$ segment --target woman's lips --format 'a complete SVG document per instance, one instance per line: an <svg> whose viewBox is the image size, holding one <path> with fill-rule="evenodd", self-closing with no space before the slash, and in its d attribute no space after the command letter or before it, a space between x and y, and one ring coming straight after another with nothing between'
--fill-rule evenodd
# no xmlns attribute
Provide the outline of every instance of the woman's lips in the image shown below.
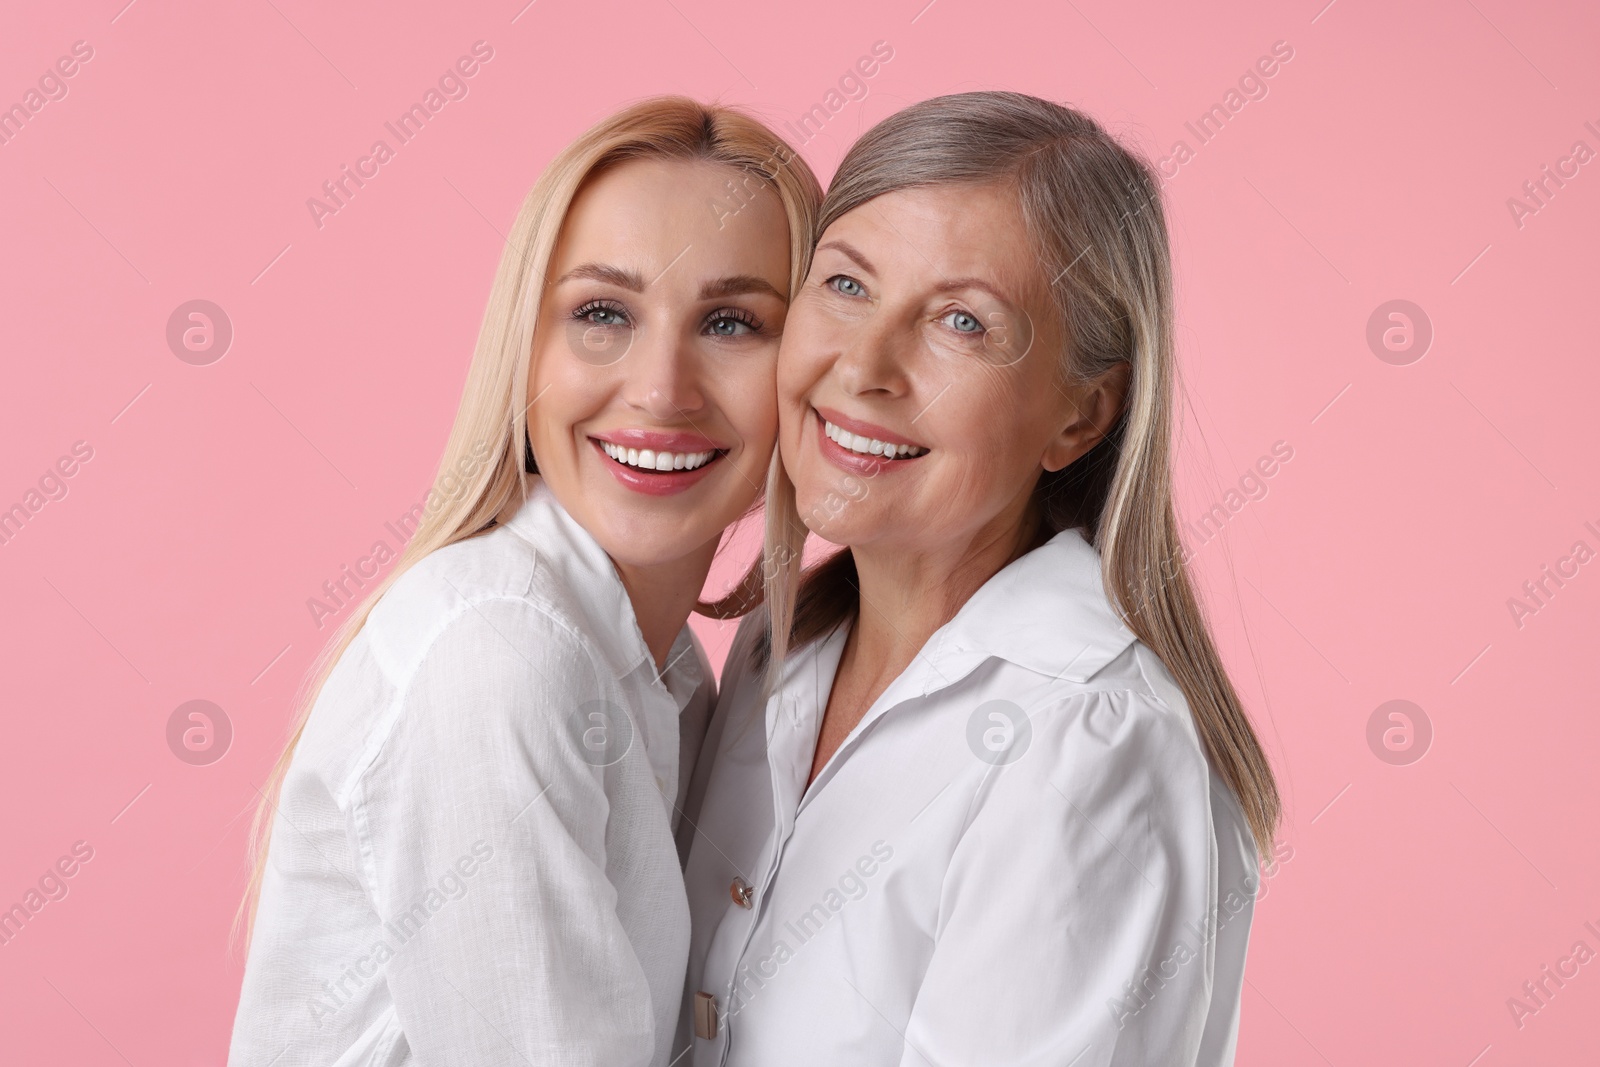
<svg viewBox="0 0 1600 1067"><path fill-rule="evenodd" d="M726 453L702 435L624 430L591 436L589 440L600 461L625 488L647 495L664 496L685 491L703 479Z"/></svg>
<svg viewBox="0 0 1600 1067"><path fill-rule="evenodd" d="M629 448L688 453L706 451L726 451L726 447L701 434L683 431L660 431L635 428L621 428L590 434L591 439L611 443Z"/></svg>
<svg viewBox="0 0 1600 1067"><path fill-rule="evenodd" d="M811 409L824 420L855 435L877 440L887 444L912 447L924 451L928 450L916 442L901 436L881 426L850 417L834 409L815 407Z"/></svg>
<svg viewBox="0 0 1600 1067"><path fill-rule="evenodd" d="M878 426L850 418L830 409L813 408L812 415L815 422L818 446L824 457L837 466L852 473L874 476L882 472L903 467L928 454L928 449ZM831 422L841 437L848 433L855 441L865 437L868 443L857 447L881 447L885 451L878 453L856 451L830 436L828 426ZM899 454L888 455L891 450Z"/></svg>

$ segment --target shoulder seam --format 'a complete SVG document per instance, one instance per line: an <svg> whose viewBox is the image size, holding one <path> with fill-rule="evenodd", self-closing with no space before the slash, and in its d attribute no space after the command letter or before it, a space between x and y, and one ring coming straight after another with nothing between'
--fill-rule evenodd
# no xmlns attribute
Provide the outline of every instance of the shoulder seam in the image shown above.
<svg viewBox="0 0 1600 1067"><path fill-rule="evenodd" d="M339 807L346 807L357 786L386 745L400 717L400 709L409 695L410 687L422 665L429 657L446 631L471 610L482 604L500 601L510 601L525 604L555 625L561 636L567 638L603 678L607 672L605 665L596 661L588 644L571 626L536 602L520 594L497 594L464 601L432 630L413 662L409 663L403 679L388 678L395 689L389 704L384 710L380 724L370 734L359 757L352 761L350 768L335 793Z"/></svg>

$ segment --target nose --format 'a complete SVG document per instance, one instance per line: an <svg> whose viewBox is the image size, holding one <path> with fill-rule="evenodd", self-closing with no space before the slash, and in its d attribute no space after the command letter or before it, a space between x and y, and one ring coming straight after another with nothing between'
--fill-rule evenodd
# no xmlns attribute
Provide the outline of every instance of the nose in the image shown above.
<svg viewBox="0 0 1600 1067"><path fill-rule="evenodd" d="M660 329L653 331L642 331L621 363L625 376L623 399L631 407L657 422L678 422L704 411L706 402L701 386L701 359L694 342L671 330Z"/></svg>
<svg viewBox="0 0 1600 1067"><path fill-rule="evenodd" d="M838 353L832 369L840 384L850 395L891 397L903 395L908 391L906 360L911 348L910 331L893 317L880 310L864 322L856 324L838 338Z"/></svg>

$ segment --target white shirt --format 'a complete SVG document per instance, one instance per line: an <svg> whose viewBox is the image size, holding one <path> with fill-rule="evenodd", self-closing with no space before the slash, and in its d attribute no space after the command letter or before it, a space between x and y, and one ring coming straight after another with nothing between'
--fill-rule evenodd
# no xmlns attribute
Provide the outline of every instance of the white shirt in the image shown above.
<svg viewBox="0 0 1600 1067"><path fill-rule="evenodd" d="M1078 530L1068 530L1004 568L979 590L876 701L807 789L818 731L849 627L791 654L770 704L759 700L759 677L746 661L758 623L747 622L735 643L701 760L711 762L686 874L693 924L685 1015L678 1040L697 1065L1036 1065L1040 1067L1226 1065L1233 1059L1248 932L1259 878L1252 839L1238 804L1204 758L1184 699L1166 668L1118 619L1102 591L1099 556ZM696 994L715 996L716 1037L692 1037ZM735 877L752 885L748 910L732 898Z"/></svg>
<svg viewBox="0 0 1600 1067"><path fill-rule="evenodd" d="M506 525L431 553L398 579L337 663L317 700L284 783L230 1050L232 1067L391 1067L402 1064L665 1066L679 1010L690 929L674 827L713 697L710 668L687 626L678 637L667 671L659 678L613 563L534 476L525 501Z"/></svg>

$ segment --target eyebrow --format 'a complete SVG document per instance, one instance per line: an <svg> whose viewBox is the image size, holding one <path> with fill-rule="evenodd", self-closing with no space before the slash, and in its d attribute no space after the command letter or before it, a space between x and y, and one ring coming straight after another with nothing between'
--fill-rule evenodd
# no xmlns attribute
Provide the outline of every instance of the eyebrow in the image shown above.
<svg viewBox="0 0 1600 1067"><path fill-rule="evenodd" d="M832 239L821 243L817 246L816 251L831 249L841 253L853 261L865 271L871 274L877 274L876 269L859 250L844 240L838 239Z"/></svg>
<svg viewBox="0 0 1600 1067"><path fill-rule="evenodd" d="M754 275L734 275L705 283L700 290L700 299L718 299L731 296L753 293L767 294L785 302L787 298L765 279Z"/></svg>
<svg viewBox="0 0 1600 1067"><path fill-rule="evenodd" d="M985 293L997 301L1010 307L1021 306L1003 291L981 278L970 276L944 280L936 287L935 292L945 293L968 289L974 289Z"/></svg>
<svg viewBox="0 0 1600 1067"><path fill-rule="evenodd" d="M974 289L984 292L1000 303L1013 307L1020 306L1009 295L986 280L975 276L966 276L957 278L941 280L935 291L945 293L968 289ZM832 249L848 257L868 273L877 274L876 270L860 251L844 240L834 239L820 243L816 250Z"/></svg>
<svg viewBox="0 0 1600 1067"><path fill-rule="evenodd" d="M756 275L743 274L724 277L702 284L698 299L707 300L752 293L767 294L787 303L787 298L767 280ZM606 264L588 263L574 268L557 279L556 285L572 280L585 279L614 285L636 293L642 293L647 287L643 277L638 272Z"/></svg>
<svg viewBox="0 0 1600 1067"><path fill-rule="evenodd" d="M611 284L638 293L645 289L645 284L641 275L636 272L613 266L595 263L587 263L574 268L557 279L555 284L559 285L570 280L585 279Z"/></svg>

